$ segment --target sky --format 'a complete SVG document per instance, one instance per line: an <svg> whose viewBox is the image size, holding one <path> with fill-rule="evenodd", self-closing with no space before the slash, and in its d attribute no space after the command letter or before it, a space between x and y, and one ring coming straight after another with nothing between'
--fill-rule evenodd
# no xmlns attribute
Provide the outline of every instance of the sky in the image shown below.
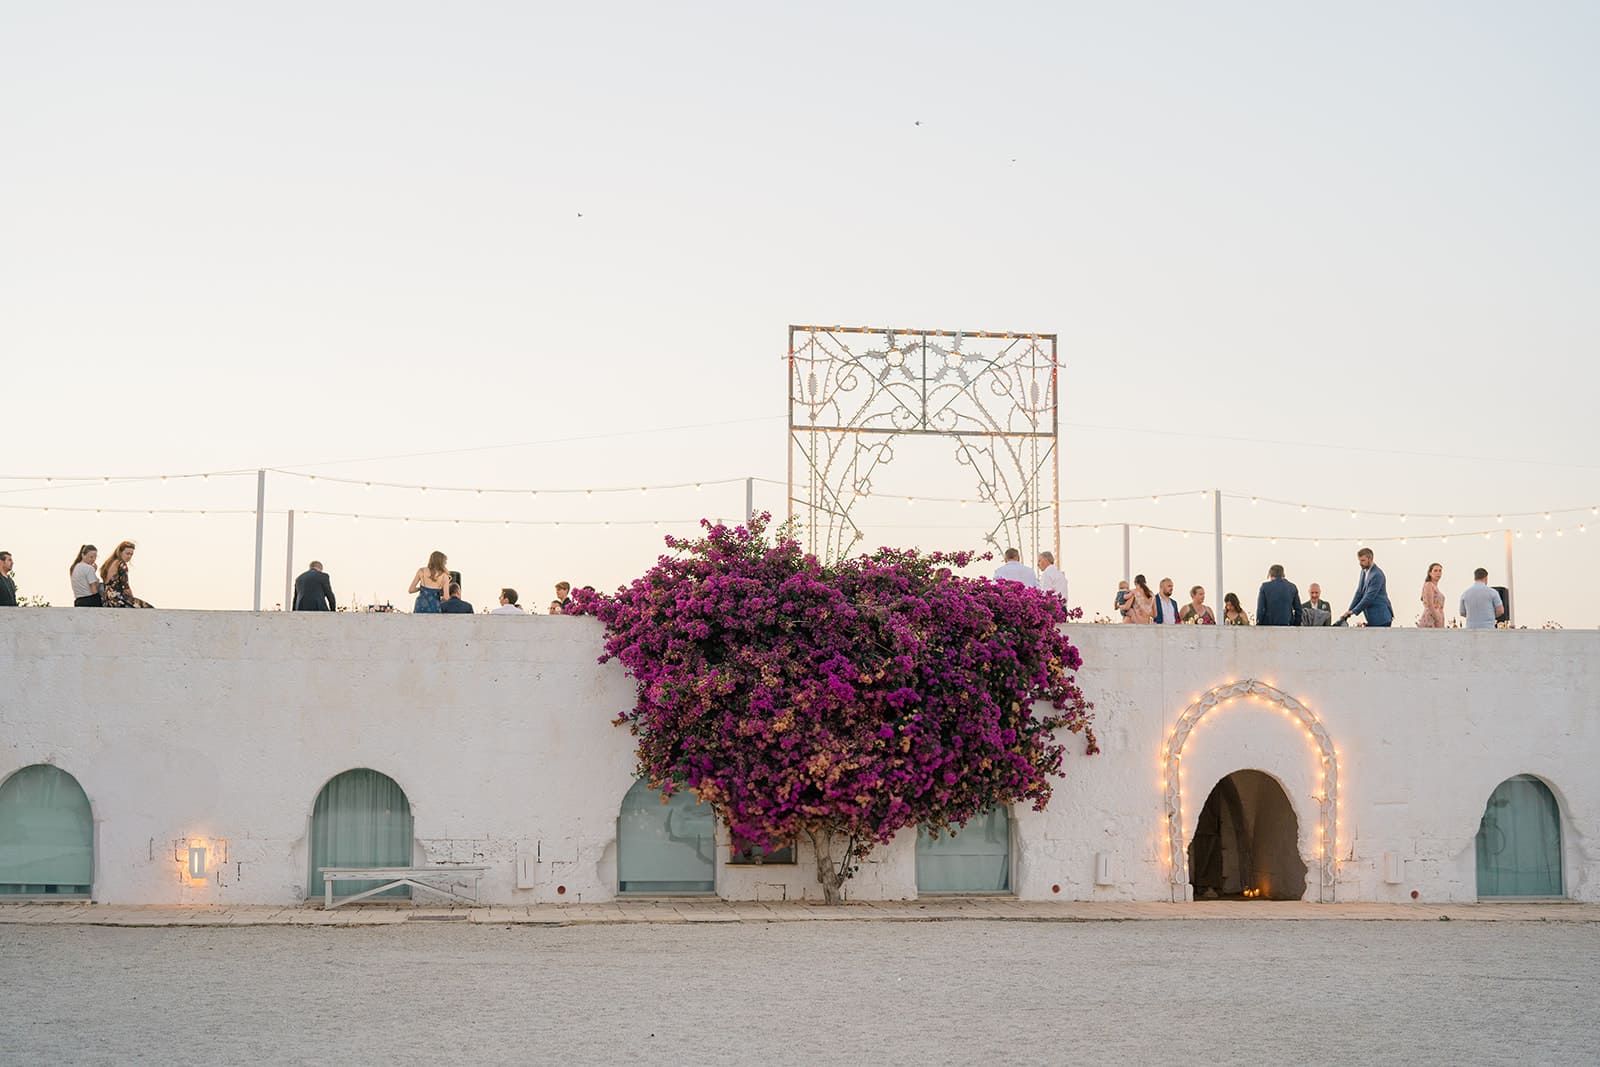
<svg viewBox="0 0 1600 1067"><path fill-rule="evenodd" d="M271 468L267 484L264 607L282 603L286 571L320 558L346 600L406 604L409 579L433 548L445 550L480 608L505 584L539 607L559 578L606 589L634 578L700 517L739 519L751 476L758 508L785 511L787 325L802 323L1055 333L1060 343L1063 498L1063 567L1087 612L1108 610L1129 522L1133 570L1215 590L1212 538L1137 527L1211 528L1212 501L1183 491L1223 488L1227 530L1325 540L1226 542L1224 583L1250 603L1269 563L1347 603L1358 573L1351 537L1377 540L1400 624L1411 624L1425 567L1441 561L1450 605L1481 564L1502 584L1505 544L1464 532L1513 527L1518 622L1600 626L1600 459L1595 424L1600 158L1600 9L1581 3L978 5L521 4L291 3L261 7L155 3L7 5L0 11L0 362L5 382L0 548L14 552L20 593L68 604L67 568L78 544L137 540L134 592L164 608L243 609L253 601L255 476L154 477ZM868 543L974 549L987 527L971 508L865 508ZM947 452L912 449L877 485L888 495L959 496L971 490ZM1585 510L1449 523L1420 515ZM545 490L511 494L443 493L441 486ZM285 511L297 510L293 560L286 560Z"/></svg>

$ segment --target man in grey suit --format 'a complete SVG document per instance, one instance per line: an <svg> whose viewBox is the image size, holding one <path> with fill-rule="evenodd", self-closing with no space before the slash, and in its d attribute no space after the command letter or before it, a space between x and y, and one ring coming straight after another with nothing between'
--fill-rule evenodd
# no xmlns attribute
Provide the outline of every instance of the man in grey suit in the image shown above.
<svg viewBox="0 0 1600 1067"><path fill-rule="evenodd" d="M292 611L336 611L336 601L329 577L324 573L322 564L318 561L312 561L309 565L309 569L295 580Z"/></svg>
<svg viewBox="0 0 1600 1067"><path fill-rule="evenodd" d="M1259 590L1256 617L1256 626L1299 626L1302 621L1298 590L1296 586L1285 578L1285 570L1281 564L1273 564L1269 570L1269 580L1263 583Z"/></svg>
<svg viewBox="0 0 1600 1067"><path fill-rule="evenodd" d="M1330 626L1332 619L1332 609L1329 603L1322 600L1320 585L1314 582L1309 587L1309 593L1310 599L1301 606L1301 626Z"/></svg>

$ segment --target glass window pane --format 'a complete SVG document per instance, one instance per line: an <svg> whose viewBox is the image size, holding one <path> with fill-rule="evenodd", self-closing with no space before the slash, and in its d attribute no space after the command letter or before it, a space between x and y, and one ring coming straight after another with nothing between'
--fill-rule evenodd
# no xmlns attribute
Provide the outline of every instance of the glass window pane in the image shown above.
<svg viewBox="0 0 1600 1067"><path fill-rule="evenodd" d="M916 847L916 874L919 893L1005 893L1010 891L1010 856L1009 813L1005 807L997 807L974 819L954 832L945 831L935 840L925 828L919 828Z"/></svg>
<svg viewBox="0 0 1600 1067"><path fill-rule="evenodd" d="M375 770L360 768L342 773L327 783L316 799L311 824L310 871L307 896L314 899L324 894L324 881L319 870L323 867L410 867L413 862L413 821L406 795L396 782ZM361 893L382 883L375 881L337 882L336 893L341 896ZM409 896L409 887L401 886L372 898Z"/></svg>
<svg viewBox="0 0 1600 1067"><path fill-rule="evenodd" d="M44 895L89 896L93 874L93 821L87 796L71 774L49 765L33 765L20 770L0 784L0 895Z"/></svg>
<svg viewBox="0 0 1600 1067"><path fill-rule="evenodd" d="M1559 808L1546 784L1530 776L1519 776L1502 783L1490 797L1476 839L1478 896L1483 897L1563 896L1563 888Z"/></svg>
<svg viewBox="0 0 1600 1067"><path fill-rule="evenodd" d="M701 803L687 790L676 791L668 803L662 804L660 792L641 779L628 791L621 809L618 830L618 864L619 892L628 893L713 893L715 886L715 820L711 806Z"/></svg>

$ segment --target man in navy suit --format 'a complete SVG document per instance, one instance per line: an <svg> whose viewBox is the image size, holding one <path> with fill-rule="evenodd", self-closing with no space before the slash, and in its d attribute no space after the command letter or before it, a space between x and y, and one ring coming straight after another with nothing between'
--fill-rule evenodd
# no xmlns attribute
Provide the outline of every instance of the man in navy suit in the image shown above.
<svg viewBox="0 0 1600 1067"><path fill-rule="evenodd" d="M1382 571L1375 564L1371 548L1361 548L1358 552L1358 560L1362 571L1358 586L1349 608L1341 617L1342 621L1356 614L1364 614L1368 627L1391 627L1393 619L1393 610L1386 592L1386 580Z"/></svg>
<svg viewBox="0 0 1600 1067"><path fill-rule="evenodd" d="M1256 618L1256 626L1299 626L1301 622L1301 610L1297 587L1286 579L1284 567L1280 564L1273 564L1269 570L1269 580L1261 585L1258 595Z"/></svg>

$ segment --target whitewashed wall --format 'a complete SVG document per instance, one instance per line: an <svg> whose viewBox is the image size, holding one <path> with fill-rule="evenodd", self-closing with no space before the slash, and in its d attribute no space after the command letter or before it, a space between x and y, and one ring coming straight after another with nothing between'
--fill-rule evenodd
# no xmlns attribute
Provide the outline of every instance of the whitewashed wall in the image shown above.
<svg viewBox="0 0 1600 1067"><path fill-rule="evenodd" d="M597 666L602 630L591 619L33 610L0 611L0 777L42 761L71 772L87 791L96 819L95 900L117 903L293 903L304 899L310 807L324 782L345 769L367 766L392 776L407 792L415 819L418 861L479 859L491 865L483 896L497 903L606 900L615 894L617 809L633 778L632 738L610 720L631 703L632 687L617 665ZM1600 901L1600 633L1112 627L1082 625L1071 630L1087 662L1081 679L1096 708L1103 755L1085 758L1075 737L1049 812L1016 812L1013 884L1022 898L1168 900L1172 892L1165 863L1161 747L1176 718L1200 693L1243 678L1265 679L1305 703L1322 719L1342 755L1339 900L1475 900L1474 838L1485 801L1498 782L1524 772L1548 782L1562 806L1567 895ZM1296 809L1310 896L1316 895L1316 758L1304 735L1277 712L1238 701L1211 712L1183 752L1187 836L1212 785L1231 771L1256 767L1280 780ZM719 867L719 893L733 899L819 897L807 849L796 867ZM913 834L906 834L867 862L849 890L859 900L915 897ZM191 840L226 841L226 861L199 885L184 879L179 849ZM1111 857L1112 885L1095 886L1095 854ZM1384 852L1404 861L1400 884L1384 882ZM534 888L517 889L518 856L526 857Z"/></svg>

